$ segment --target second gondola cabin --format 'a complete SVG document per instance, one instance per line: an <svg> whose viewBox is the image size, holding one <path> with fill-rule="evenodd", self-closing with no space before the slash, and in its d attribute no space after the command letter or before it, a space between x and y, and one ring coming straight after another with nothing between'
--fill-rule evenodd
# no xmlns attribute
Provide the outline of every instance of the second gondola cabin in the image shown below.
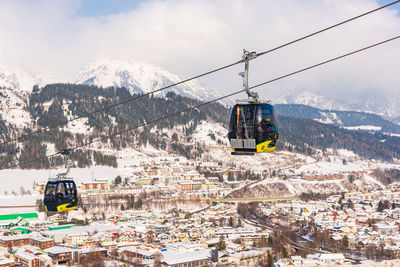
<svg viewBox="0 0 400 267"><path fill-rule="evenodd" d="M77 208L78 200L77 190L75 182L71 179L63 179L56 178L50 179L47 183L46 188L44 194L44 204L47 211L61 212L73 210Z"/></svg>
<svg viewBox="0 0 400 267"><path fill-rule="evenodd" d="M47 182L44 194L44 205L47 211L58 212L63 212L77 209L78 199L78 194L75 182L72 178L68 178L67 176L70 170L72 163L70 160L65 160L66 164L65 164L67 168L66 172L58 173L56 178L49 178L49 181ZM71 153L68 149L65 149L59 152L66 157Z"/></svg>
<svg viewBox="0 0 400 267"><path fill-rule="evenodd" d="M232 154L248 154L270 152L274 151L276 147L276 142L279 137L278 128L278 124L274 107L269 102L260 102L254 102L238 103L233 107L230 119L229 139L230 139L232 150Z"/></svg>

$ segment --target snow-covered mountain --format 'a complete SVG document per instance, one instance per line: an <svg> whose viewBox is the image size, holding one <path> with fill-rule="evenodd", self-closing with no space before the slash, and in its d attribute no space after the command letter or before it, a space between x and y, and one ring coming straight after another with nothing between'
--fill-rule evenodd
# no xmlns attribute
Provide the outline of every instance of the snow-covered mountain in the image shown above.
<svg viewBox="0 0 400 267"><path fill-rule="evenodd" d="M83 84L100 86L105 87L126 87L132 93L145 93L159 89L184 80L185 79L159 67L146 63L125 61L121 60L99 60L85 66L71 79L64 79L50 76L45 73L38 74L34 71L23 68L13 69L0 65L0 87L10 88L14 90L30 92L35 84L41 86L51 83L63 83L68 82L76 84ZM396 123L400 123L400 94L389 95L372 89L368 91L352 92L352 90L345 94L330 94L330 96L320 93L316 93L309 91L289 92L274 100L277 104L302 104L325 110L341 110L371 112L382 116ZM197 80L192 81L175 86L155 94L158 96L164 96L168 91L172 91L180 95L204 101L213 99L222 96L217 90L203 85ZM227 104L233 104L228 100L223 100Z"/></svg>
<svg viewBox="0 0 400 267"><path fill-rule="evenodd" d="M9 89L0 89L0 118L4 120L9 125L14 125L21 128L28 125L32 122L32 118L26 108L26 93L17 90Z"/></svg>
<svg viewBox="0 0 400 267"><path fill-rule="evenodd" d="M386 95L381 93L367 92L360 93L354 96L348 94L344 95L338 95L333 98L329 98L323 95L308 91L304 91L299 93L287 93L275 100L276 103L281 104L300 104L314 107L319 109L328 110L353 111L365 112L377 114L393 122L399 123L400 111L400 95Z"/></svg>
<svg viewBox="0 0 400 267"><path fill-rule="evenodd" d="M3 87L11 89L15 89L21 91L31 91L34 85L38 85L40 86L44 85L42 78L37 74L31 74L23 70L17 70L19 71L12 70L3 65L0 64L0 87Z"/></svg>
<svg viewBox="0 0 400 267"><path fill-rule="evenodd" d="M93 85L105 87L126 87L132 93L147 93L179 82L185 79L161 68L147 63L131 62L116 60L102 60L87 65L73 78L72 83L79 84ZM155 94L158 96L164 96L168 91L172 91L179 95L204 101L213 99L222 96L219 92L212 88L201 85L198 80L193 80L168 89Z"/></svg>
<svg viewBox="0 0 400 267"><path fill-rule="evenodd" d="M322 95L315 94L314 92L309 91L305 91L298 94L288 92L274 101L278 104L300 104L309 106L321 109L330 110L347 110L345 106L338 102L327 98Z"/></svg>

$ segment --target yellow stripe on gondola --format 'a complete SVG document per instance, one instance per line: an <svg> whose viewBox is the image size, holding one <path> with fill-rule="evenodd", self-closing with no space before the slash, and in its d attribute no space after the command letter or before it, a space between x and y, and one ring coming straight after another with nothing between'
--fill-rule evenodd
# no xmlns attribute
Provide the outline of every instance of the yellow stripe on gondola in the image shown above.
<svg viewBox="0 0 400 267"><path fill-rule="evenodd" d="M67 204L64 204L57 206L57 211L60 212L72 210L76 209L76 206L68 207L67 206L71 204L69 203L65 203Z"/></svg>
<svg viewBox="0 0 400 267"><path fill-rule="evenodd" d="M256 145L256 149L257 153L272 152L275 150L276 146L269 147L269 145L272 141L273 140L270 140L266 141Z"/></svg>

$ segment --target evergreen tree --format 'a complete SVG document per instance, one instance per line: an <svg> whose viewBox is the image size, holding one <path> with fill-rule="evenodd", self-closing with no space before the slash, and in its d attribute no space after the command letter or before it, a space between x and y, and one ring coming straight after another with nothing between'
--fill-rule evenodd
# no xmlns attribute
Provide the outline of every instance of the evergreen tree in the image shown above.
<svg viewBox="0 0 400 267"><path fill-rule="evenodd" d="M121 176L118 175L114 180L114 184L117 185L121 184L122 180Z"/></svg>
<svg viewBox="0 0 400 267"><path fill-rule="evenodd" d="M268 246L268 242L265 236L263 234L263 237L262 235L259 243L259 247L262 247L263 248Z"/></svg>
<svg viewBox="0 0 400 267"><path fill-rule="evenodd" d="M352 199L349 199L347 204L348 208L353 209L354 207L354 203L350 200Z"/></svg>
<svg viewBox="0 0 400 267"><path fill-rule="evenodd" d="M272 247L274 242L273 243L273 239L271 235L269 235L268 240L268 246L271 247Z"/></svg>
<svg viewBox="0 0 400 267"><path fill-rule="evenodd" d="M283 244L281 247L282 258L283 257L284 258L288 258L289 257L287 249Z"/></svg>
<svg viewBox="0 0 400 267"><path fill-rule="evenodd" d="M269 250L268 249L267 256L267 265L265 266L269 267L273 267L274 266L274 262L271 254Z"/></svg>
<svg viewBox="0 0 400 267"><path fill-rule="evenodd" d="M349 241L347 235L344 235L343 239L342 237L342 244L344 248L348 248L349 244Z"/></svg>
<svg viewBox="0 0 400 267"><path fill-rule="evenodd" d="M221 251L226 249L226 244L224 240L224 236L222 234L221 236L218 243L218 250Z"/></svg>

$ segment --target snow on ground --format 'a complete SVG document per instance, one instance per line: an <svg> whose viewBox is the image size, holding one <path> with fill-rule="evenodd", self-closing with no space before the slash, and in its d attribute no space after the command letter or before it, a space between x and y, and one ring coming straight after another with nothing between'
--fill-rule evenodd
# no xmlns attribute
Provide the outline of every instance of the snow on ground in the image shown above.
<svg viewBox="0 0 400 267"><path fill-rule="evenodd" d="M221 125L216 123L212 123L204 121L202 121L202 123L196 127L196 129L194 133L193 132L193 137L197 142L201 142L208 146L216 146L218 145L217 140L221 140L225 145L228 145L228 140L227 138L228 130ZM215 139L214 141L212 137L210 136L214 135Z"/></svg>
<svg viewBox="0 0 400 267"><path fill-rule="evenodd" d="M56 150L55 144L51 143L46 143L46 155L52 155L58 152L58 150Z"/></svg>
<svg viewBox="0 0 400 267"><path fill-rule="evenodd" d="M0 215L9 214L27 213L30 213L37 212L37 211L36 207L31 207L27 208L23 207L21 208L17 207L19 208L0 208ZM35 202L32 203L35 204Z"/></svg>
<svg viewBox="0 0 400 267"><path fill-rule="evenodd" d="M370 125L363 125L359 126L356 126L342 127L349 130L360 130L375 131L379 131L383 128L382 127Z"/></svg>
<svg viewBox="0 0 400 267"><path fill-rule="evenodd" d="M24 110L26 105L23 101L21 97L15 92L11 90L7 89L0 89L0 116L9 123L16 126L21 128L28 125L33 121L28 111Z"/></svg>
<svg viewBox="0 0 400 267"><path fill-rule="evenodd" d="M93 166L85 168L72 168L68 176L73 178L78 185L82 182L92 181L95 179L106 179L111 181L118 176L125 177L133 175L133 172L137 170L138 165L163 162L174 162L178 159L180 163L186 163L187 159L176 155L168 154L166 151L158 150L147 145L145 152L142 152L129 148L118 151L102 148L102 153L110 155L116 155L119 168L115 168L106 166ZM47 182L49 177L56 177L56 173L64 172L66 169L61 167L57 169L42 170L30 169L10 169L0 170L0 182L3 186L0 190L0 197L5 194L5 190L10 195L14 191L19 194L22 186L26 190L33 192L34 184L39 182L42 183ZM50 144L47 147L49 155L54 149L54 145Z"/></svg>
<svg viewBox="0 0 400 267"><path fill-rule="evenodd" d="M6 190L9 195L14 190L18 195L22 186L25 190L29 190L33 192L34 183L39 182L46 183L49 177L55 177L57 173L65 171L64 167L59 169L43 170L29 170L7 169L0 171L0 179L2 186L0 193L0 195L4 195ZM95 167L81 168L72 168L70 172L69 176L74 178L75 182L80 183L86 181L92 181L97 178L100 179L108 179L110 181L119 175L123 177L130 175L129 171L130 169L106 167L104 166L93 166Z"/></svg>
<svg viewBox="0 0 400 267"><path fill-rule="evenodd" d="M339 149L335 151L337 152L339 156L348 157L359 157L352 151L347 150L345 149Z"/></svg>
<svg viewBox="0 0 400 267"><path fill-rule="evenodd" d="M342 124L342 122L338 117L336 113L332 112L320 112L320 114L325 118L323 119L316 119L316 121L327 124L333 124L335 123Z"/></svg>
<svg viewBox="0 0 400 267"><path fill-rule="evenodd" d="M365 182L373 184L374 183L379 185L380 187L385 188L385 186L383 184L373 177L367 174L365 174L364 173L363 178Z"/></svg>
<svg viewBox="0 0 400 267"><path fill-rule="evenodd" d="M37 199L43 198L41 197L43 196L35 192L33 195L17 196L0 196L0 207L25 206L35 205Z"/></svg>
<svg viewBox="0 0 400 267"><path fill-rule="evenodd" d="M148 145L144 148L140 148L139 151L134 149L128 148L121 150L116 153L112 150L109 150L110 153L114 153L117 157L117 163L120 168L127 168L132 166L136 167L144 164L154 162L154 163L167 162L175 162L175 160L179 160L180 163L184 163L188 161L185 157L174 155L162 150L157 149L150 145Z"/></svg>
<svg viewBox="0 0 400 267"><path fill-rule="evenodd" d="M332 162L328 162L320 161L315 163L302 166L294 171L296 175L297 174L314 174L319 175L336 174L346 172L356 171L360 171L369 168L368 163L362 161L354 162L350 162L346 164L343 164L343 161L339 160L330 161Z"/></svg>
<svg viewBox="0 0 400 267"><path fill-rule="evenodd" d="M252 170L256 172L269 172L275 170L288 168L288 167L306 163L309 162L315 162L315 160L310 157L299 154L282 151L271 153L262 153L246 156L248 155L231 155L231 149L227 147L223 149L210 149L210 152L208 154L209 160L217 162L221 161L222 162L230 163L234 164L238 168L242 167L243 168Z"/></svg>
<svg viewBox="0 0 400 267"><path fill-rule="evenodd" d="M90 128L88 122L88 118L83 118L70 122L66 125L61 128L65 131L68 131L72 133L83 134L88 134L91 132L92 128ZM73 117L69 116L66 118L69 120Z"/></svg>
<svg viewBox="0 0 400 267"><path fill-rule="evenodd" d="M153 146L149 144L147 144L146 147L142 147L139 149L139 153L140 152L148 157L166 156L168 155L168 152L164 150L158 149Z"/></svg>

